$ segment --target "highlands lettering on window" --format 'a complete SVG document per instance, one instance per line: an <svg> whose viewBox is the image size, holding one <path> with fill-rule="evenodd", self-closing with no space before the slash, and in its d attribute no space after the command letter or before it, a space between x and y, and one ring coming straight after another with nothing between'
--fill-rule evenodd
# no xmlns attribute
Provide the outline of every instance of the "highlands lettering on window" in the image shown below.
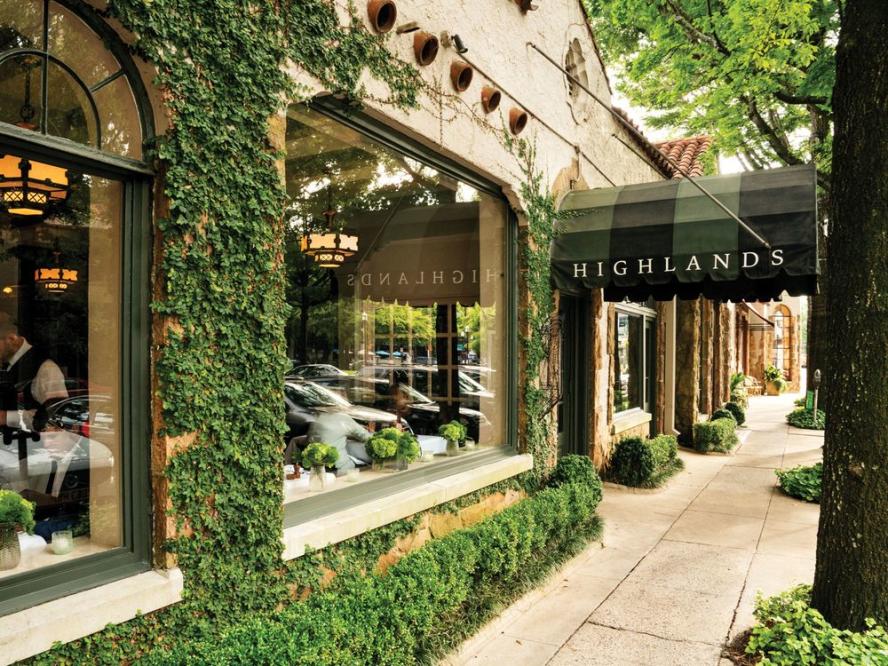
<svg viewBox="0 0 888 666"><path fill-rule="evenodd" d="M499 271L492 269L483 270L473 269L469 271L457 270L436 270L403 272L355 273L348 274L346 281L347 286L351 287L358 285L366 287L395 285L423 285L428 284L439 285L448 284L459 285L465 283L475 284L495 282L500 276Z"/></svg>
<svg viewBox="0 0 888 666"><path fill-rule="evenodd" d="M606 261L586 262L573 262L573 277L579 279L593 277L604 278L608 269L613 275L624 276L630 273L640 275L676 272L675 257L666 256L661 258L617 259L607 265ZM714 271L731 269L736 266L742 269L754 268L764 260L768 261L771 267L778 267L784 264L784 249L773 249L763 258L762 254L754 251L744 251L740 253L718 253L706 255L692 255L683 261L683 267L686 272L697 272L705 270L704 265Z"/></svg>

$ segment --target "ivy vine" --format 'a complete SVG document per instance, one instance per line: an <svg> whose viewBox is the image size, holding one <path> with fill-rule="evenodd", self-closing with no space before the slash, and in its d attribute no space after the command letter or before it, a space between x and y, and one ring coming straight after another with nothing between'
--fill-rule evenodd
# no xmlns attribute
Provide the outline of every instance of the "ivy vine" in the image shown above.
<svg viewBox="0 0 888 666"><path fill-rule="evenodd" d="M521 265L529 306L525 311L527 335L522 336L524 370L523 393L525 416L524 436L526 450L534 455L534 476L537 483L542 482L549 473L554 451L549 435L549 415L552 408L550 388L542 385L540 371L550 352L551 320L555 307L551 276L550 246L556 235L559 221L567 215L558 210L554 197L545 184L544 175L536 166L536 150L534 145L524 140L513 140L506 132L506 145L512 150L519 162L523 177L520 193L527 222L526 236L521 247Z"/></svg>

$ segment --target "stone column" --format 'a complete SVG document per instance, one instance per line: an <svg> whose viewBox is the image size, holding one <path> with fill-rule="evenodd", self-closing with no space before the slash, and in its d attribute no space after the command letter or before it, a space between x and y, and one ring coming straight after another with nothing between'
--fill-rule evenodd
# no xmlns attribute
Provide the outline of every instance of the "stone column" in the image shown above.
<svg viewBox="0 0 888 666"><path fill-rule="evenodd" d="M588 418L588 429L590 441L590 454L597 468L601 468L608 459L610 452L610 430L609 407L611 398L611 362L609 341L610 335L608 320L610 307L604 301L603 292L600 288L590 291L590 308L588 340L589 347L588 356L590 363Z"/></svg>
<svg viewBox="0 0 888 666"><path fill-rule="evenodd" d="M700 360L699 377L700 384L699 407L700 412L707 414L712 413L712 396L713 388L712 384L713 368L713 345L714 329L713 302L701 297L699 300L701 312Z"/></svg>
<svg viewBox="0 0 888 666"><path fill-rule="evenodd" d="M676 350L675 427L682 442L691 442L693 425L697 421L699 394L698 380L700 364L700 353L701 304L699 300L679 300L677 307Z"/></svg>

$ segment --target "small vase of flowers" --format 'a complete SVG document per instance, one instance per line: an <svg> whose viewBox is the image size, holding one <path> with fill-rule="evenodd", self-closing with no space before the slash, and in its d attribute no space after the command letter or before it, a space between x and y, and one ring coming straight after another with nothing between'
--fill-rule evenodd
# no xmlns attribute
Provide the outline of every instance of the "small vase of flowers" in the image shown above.
<svg viewBox="0 0 888 666"><path fill-rule="evenodd" d="M398 454L402 433L398 428L391 427L382 429L373 435L366 445L367 451L372 461L372 469L379 471L385 468L387 462L394 460Z"/></svg>
<svg viewBox="0 0 888 666"><path fill-rule="evenodd" d="M21 560L21 554L18 537L18 531L23 530L31 534L35 524L34 517L34 504L26 500L14 491L0 489L0 570L7 570L15 568Z"/></svg>
<svg viewBox="0 0 888 666"><path fill-rule="evenodd" d="M302 453L301 459L303 468L311 468L309 483L309 490L313 492L321 491L325 489L327 485L326 476L326 467L334 465L337 461L339 457L339 452L334 446L320 442L315 442L308 445Z"/></svg>
<svg viewBox="0 0 888 666"><path fill-rule="evenodd" d="M439 435L447 441L446 454L449 456L456 456L459 451L459 444L465 440L467 435L467 428L457 420L453 420L439 427Z"/></svg>
<svg viewBox="0 0 888 666"><path fill-rule="evenodd" d="M404 431L399 437L397 454L397 469L401 471L407 470L410 463L416 461L421 455L421 448L417 439L412 433Z"/></svg>

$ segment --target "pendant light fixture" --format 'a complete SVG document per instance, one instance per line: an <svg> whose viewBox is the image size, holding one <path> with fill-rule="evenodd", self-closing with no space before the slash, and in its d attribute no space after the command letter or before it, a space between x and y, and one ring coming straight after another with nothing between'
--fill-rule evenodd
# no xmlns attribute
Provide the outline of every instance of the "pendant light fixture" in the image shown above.
<svg viewBox="0 0 888 666"><path fill-rule="evenodd" d="M327 186L327 209L322 213L326 221L324 231L320 233L305 233L300 240L300 250L307 255L313 257L315 264L322 268L337 268L343 264L346 259L358 252L358 237L343 233L342 225L335 220L338 213L332 203L332 184Z"/></svg>
<svg viewBox="0 0 888 666"><path fill-rule="evenodd" d="M32 216L43 215L52 204L66 201L69 190L69 181L66 169L10 154L0 154L0 202L11 215ZM16 125L24 129L35 131L37 127L32 121L35 115L35 110L31 103L31 71L40 64L39 59L29 58L22 63L25 77L24 101L20 111L21 120Z"/></svg>
<svg viewBox="0 0 888 666"><path fill-rule="evenodd" d="M60 258L61 252L56 244L53 253L55 260L54 265L38 267L34 272L34 280L36 285L43 287L44 290L51 293L60 293L66 291L78 282L78 270L61 266Z"/></svg>

